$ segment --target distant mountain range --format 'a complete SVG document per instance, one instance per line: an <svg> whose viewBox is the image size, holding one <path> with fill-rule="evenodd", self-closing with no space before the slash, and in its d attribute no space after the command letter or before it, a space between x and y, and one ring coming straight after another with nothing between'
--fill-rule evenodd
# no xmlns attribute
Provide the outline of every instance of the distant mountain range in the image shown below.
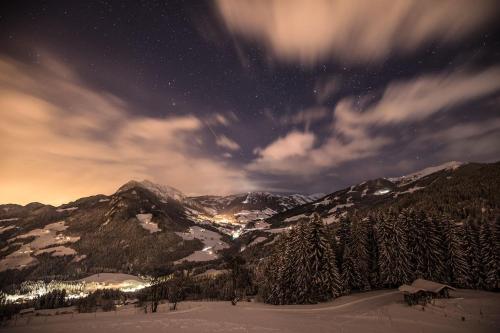
<svg viewBox="0 0 500 333"><path fill-rule="evenodd" d="M276 194L267 192L253 192L227 196L208 196L188 197L175 188L146 181L129 181L110 196L100 195L83 198L57 207L35 203L23 206L14 204L0 205L0 285L6 285L28 279L77 278L97 272L119 272L135 274L152 274L173 265L194 266L218 266L223 251L238 251L246 255L254 255L256 250L264 253L277 234L315 212L319 213L327 224L335 225L344 215L356 212L368 212L384 207L433 207L459 215L461 209L497 209L500 202L500 163L488 164L450 162L402 177L370 180L327 195Z"/></svg>
<svg viewBox="0 0 500 333"><path fill-rule="evenodd" d="M269 220L273 226L285 225L289 222L293 222L307 217L314 212L318 212L323 218L325 223L329 224L337 221L348 212L365 208L372 208L384 204L393 203L407 196L423 190L430 191L437 182L445 187L451 183L450 180L455 176L461 176L461 173L455 173L463 166L467 167L460 171L464 171L470 168L474 169L474 163L468 167L464 163L453 161L437 166L433 166L411 174L399 177L389 178L381 178L365 181L361 183L342 190L337 191L309 204L275 215Z"/></svg>
<svg viewBox="0 0 500 333"><path fill-rule="evenodd" d="M250 221L265 219L285 210L316 200L320 195L309 196L297 194L274 194L266 192L253 192L228 196L213 196L189 197L174 188L145 180L127 182L111 196L99 195L83 198L57 207L35 203L24 206L11 204L0 206L0 282L10 283L26 279L78 277L83 274L105 271L117 271L146 274L166 266L183 262L204 262L217 259L220 251L231 247L233 237L237 237Z"/></svg>

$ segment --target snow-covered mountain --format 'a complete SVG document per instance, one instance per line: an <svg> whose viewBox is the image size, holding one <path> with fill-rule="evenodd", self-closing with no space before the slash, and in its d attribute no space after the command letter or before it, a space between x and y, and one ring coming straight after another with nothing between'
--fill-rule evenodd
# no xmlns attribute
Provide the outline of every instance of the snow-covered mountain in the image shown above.
<svg viewBox="0 0 500 333"><path fill-rule="evenodd" d="M304 195L300 194L279 194L267 192L248 192L248 193L226 196L208 196L192 197L191 199L212 213L212 219L214 223L225 224L236 224L240 226L238 229L245 227L248 223L261 221L281 212L316 200L325 194Z"/></svg>
<svg viewBox="0 0 500 333"><path fill-rule="evenodd" d="M392 209L398 210L407 208L440 214L449 218L459 221L469 214L476 216L498 216L498 203L500 196L500 162L489 164L449 162L441 165L424 169L405 176L390 178L380 178L366 181L332 193L312 202L285 211L253 224L249 223L239 239L240 249L248 258L259 258L268 254L270 247L266 246L273 243L277 235L288 230L299 221L308 221L313 213L317 213L322 217L323 221L331 226L333 230L340 227L341 218L354 213L359 217L365 217Z"/></svg>
<svg viewBox="0 0 500 333"><path fill-rule="evenodd" d="M459 214L466 207L482 214L498 206L500 175L500 163L486 164L452 162L419 171L403 177L374 179L325 195L276 194L267 192L255 192L226 196L212 196L190 197L173 188L148 181L132 181L125 184L112 195L99 195L83 198L57 207L36 203L25 205L0 205L0 286L14 278L18 280L46 278L74 278L96 272L113 271L135 274L144 274L173 265L183 265L184 260L191 261L190 265L206 265L222 256L223 252L234 247L258 250L265 254L268 248L264 246L272 241L276 235L315 212L319 213L325 222L335 227L340 218L350 212L373 212L380 208L413 207L424 209L431 207L449 214Z"/></svg>
<svg viewBox="0 0 500 333"><path fill-rule="evenodd" d="M133 180L125 184L118 189L117 193L119 193L136 188L140 188L152 193L163 203L175 202L183 206L186 218L197 224L207 225L211 225L223 233L230 234L234 234L235 230L243 228L247 223L266 219L276 214L287 210L316 200L325 194L302 195L304 194L279 194L267 192L249 192L241 194L222 196L208 196L188 197L178 190L170 186L157 184L148 180L140 181Z"/></svg>
<svg viewBox="0 0 500 333"><path fill-rule="evenodd" d="M382 178L366 181L342 190L337 191L311 203L292 209L286 211L269 218L266 222L276 227L281 227L308 217L314 212L320 213L326 223L329 224L337 222L350 211L362 209L392 202L403 197L423 190L430 185L439 180L444 181L451 179L456 171L468 164L465 163L452 161L437 166L433 166L404 176L389 178Z"/></svg>
<svg viewBox="0 0 500 333"><path fill-rule="evenodd" d="M119 188L117 192L121 192L126 191L132 188L139 187L143 188L153 193L161 199L163 199L165 202L172 199L182 202L186 199L185 195L180 191L172 187L165 185L161 185L148 180L139 181L131 180Z"/></svg>
<svg viewBox="0 0 500 333"><path fill-rule="evenodd" d="M422 170L406 175L398 177L390 178L386 178L390 181L400 186L406 185L436 172L443 170L454 170L466 163L455 161L451 161L435 166L428 167Z"/></svg>
<svg viewBox="0 0 500 333"><path fill-rule="evenodd" d="M219 258L222 251L230 247L232 236L238 236L247 223L268 218L275 214L311 201L316 198L298 195L280 195L262 192L255 192L223 197L188 197L173 187L157 184L147 180L141 181L132 180L126 183L110 196L100 195L84 198L57 207L35 203L24 206L16 205L0 205L0 283L3 272L17 272L31 279L39 278L49 265L53 274L73 274L98 267L127 272L142 273L159 268L168 263L181 264L185 261L204 263Z"/></svg>

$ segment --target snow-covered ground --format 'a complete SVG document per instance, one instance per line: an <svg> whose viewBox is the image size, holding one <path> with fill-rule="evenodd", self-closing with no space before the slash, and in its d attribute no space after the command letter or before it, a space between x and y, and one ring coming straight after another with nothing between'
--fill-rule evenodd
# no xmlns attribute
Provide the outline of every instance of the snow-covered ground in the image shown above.
<svg viewBox="0 0 500 333"><path fill-rule="evenodd" d="M248 247L250 247L260 243L267 240L269 238L265 237L261 237L263 236L255 238L252 242L248 244Z"/></svg>
<svg viewBox="0 0 500 333"><path fill-rule="evenodd" d="M396 198L400 195L408 193L411 193L409 194L416 192L416 191L424 189L426 187L414 186L413 187L406 190L407 191L398 192L393 195L394 198Z"/></svg>
<svg viewBox="0 0 500 333"><path fill-rule="evenodd" d="M157 223L152 222L152 216L151 212L146 214L137 214L136 217L139 221L142 228L143 227L146 231L147 229L150 233L154 233L162 230L159 228Z"/></svg>
<svg viewBox="0 0 500 333"><path fill-rule="evenodd" d="M455 170L464 164L464 163L456 161L451 161L437 166L429 167L411 174L399 177L387 178L390 181L394 183L399 183L398 186L406 185L417 180L425 177L433 173L437 172L441 170Z"/></svg>
<svg viewBox="0 0 500 333"><path fill-rule="evenodd" d="M60 208L55 211L59 212L60 212L60 213L69 211L70 212L78 209L78 207L71 207L67 208Z"/></svg>
<svg viewBox="0 0 500 333"><path fill-rule="evenodd" d="M262 220L270 217L276 214L277 212L269 208L267 208L263 210L243 210L239 212L234 214L234 217L239 224L245 224L251 221Z"/></svg>
<svg viewBox="0 0 500 333"><path fill-rule="evenodd" d="M11 222L16 221L20 218L9 218L5 219L0 219L0 222Z"/></svg>
<svg viewBox="0 0 500 333"><path fill-rule="evenodd" d="M0 271L11 269L22 269L29 266L37 264L36 256L45 253L49 253L53 256L75 255L77 254L75 250L62 244L74 243L81 238L64 235L62 232L68 228L63 221L47 224L43 229L35 229L8 240L9 246L16 244L22 244L20 248L14 252L8 255L0 261ZM24 244L24 238L36 237L33 241Z"/></svg>
<svg viewBox="0 0 500 333"><path fill-rule="evenodd" d="M182 202L185 198L184 194L178 190L172 187L164 185L157 184L148 180L136 181L132 180L122 186L118 191L118 193L123 192L135 187L141 187L148 190L153 193L161 199L165 203L171 200L171 199L176 200Z"/></svg>
<svg viewBox="0 0 500 333"><path fill-rule="evenodd" d="M140 277L132 275L120 273L98 273L100 274L95 274L80 280L78 280L85 283L84 291L89 292L94 291L98 289L118 289L122 291L133 291L141 289L150 285L150 283L144 279Z"/></svg>
<svg viewBox="0 0 500 333"><path fill-rule="evenodd" d="M374 195L384 195L391 192L391 190L389 189L380 189L376 191L375 190Z"/></svg>
<svg viewBox="0 0 500 333"><path fill-rule="evenodd" d="M39 316L29 315L10 322L8 326L3 328L6 332L117 332L123 333L134 332L297 332L378 332L382 333L403 332L407 333L434 332L498 332L500 321L500 294L479 291L461 290L454 293L455 298L436 301L434 305L427 305L423 311L421 306L410 307L402 303L401 295L392 289L358 294L342 297L332 302L315 305L291 306L274 306L251 302L240 302L236 307L227 302L181 302L175 312L168 311L168 304L161 304L156 314L144 314L142 309L126 306L115 312L82 314L68 314L53 316ZM71 309L58 309L51 312L67 310Z"/></svg>
<svg viewBox="0 0 500 333"><path fill-rule="evenodd" d="M10 226L0 227L0 234L2 234L4 232L15 228L16 227L12 225L8 225Z"/></svg>
<svg viewBox="0 0 500 333"><path fill-rule="evenodd" d="M67 281L53 280L47 283L43 283L43 281L28 281L23 283L21 288L15 293L5 294L8 301L26 300L30 300L53 291L65 289L67 297L72 298L76 298L83 297L98 289L117 289L126 292L136 291L146 287L150 286L150 282L147 278L121 273L98 273L76 281Z"/></svg>
<svg viewBox="0 0 500 333"><path fill-rule="evenodd" d="M290 230L292 227L290 226L288 227L276 228L263 230L263 231L271 233L280 233L290 231Z"/></svg>
<svg viewBox="0 0 500 333"><path fill-rule="evenodd" d="M180 236L185 240L190 240L197 239L201 240L204 244L204 248L200 251L196 251L190 255L186 257L176 261L175 263L180 263L184 261L208 261L213 260L218 258L217 252L225 248L229 248L229 245L221 240L221 235L215 232L196 226L189 228L188 232L176 232L176 234Z"/></svg>
<svg viewBox="0 0 500 333"><path fill-rule="evenodd" d="M341 204L337 205L330 209L328 213L332 214L333 213L337 212L337 210L351 207L355 205L352 203L348 203L344 204Z"/></svg>
<svg viewBox="0 0 500 333"><path fill-rule="evenodd" d="M308 216L304 214L299 214L301 215L297 215L290 217L287 218L283 221L286 223L298 221L298 220L308 218Z"/></svg>

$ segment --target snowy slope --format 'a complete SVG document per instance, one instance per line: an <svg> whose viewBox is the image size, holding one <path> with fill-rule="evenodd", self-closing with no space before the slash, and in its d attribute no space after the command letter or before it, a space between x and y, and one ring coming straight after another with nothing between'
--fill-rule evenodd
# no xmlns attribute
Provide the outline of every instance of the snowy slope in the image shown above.
<svg viewBox="0 0 500 333"><path fill-rule="evenodd" d="M208 196L192 197L191 199L212 210L215 214L232 216L241 223L246 223L250 221L268 217L280 212L311 202L319 198L325 194L304 195L300 194L278 194L267 192L248 192L248 193L226 196ZM248 215L252 215L256 218L248 218Z"/></svg>
<svg viewBox="0 0 500 333"><path fill-rule="evenodd" d="M449 161L451 162L444 163L440 165L429 167L419 171L406 175L398 177L391 178L387 178L388 180L401 186L406 185L415 181L442 170L454 170L463 165L463 162L453 161Z"/></svg>
<svg viewBox="0 0 500 333"><path fill-rule="evenodd" d="M314 212L319 213L327 224L338 222L342 216L345 216L349 211L371 207L390 202L397 199L405 196L412 195L423 190L437 179L450 179L455 171L467 164L455 161L451 161L437 166L433 166L404 176L389 178L382 178L366 181L342 190L337 191L311 203L284 212L271 217L265 221L277 228L306 219Z"/></svg>
<svg viewBox="0 0 500 333"><path fill-rule="evenodd" d="M219 239L229 247L252 244L248 249L258 249L267 245L272 237L315 212L319 213L326 223L335 224L344 215L355 210L368 210L403 202L408 206L414 205L414 198L424 199L434 193L444 193L455 190L459 184L466 184L465 190L487 188L486 184L499 184L500 164L463 164L452 162L436 167L428 168L403 177L373 179L321 197L292 194L277 194L266 192L255 192L224 196L189 197L170 187L154 184L148 181L127 183L111 196L98 195L79 199L58 207L36 203L25 205L0 205L0 277L10 269L18 270L21 278L38 279L43 271L37 267L53 267L51 274L61 274L67 271L98 268L141 274L188 257L204 249L208 240L201 237L188 237L189 228L198 227L215 234L214 239ZM220 256L225 249L216 249L215 255ZM262 237L268 237L269 241L264 241ZM434 196L432 200L440 200ZM476 197L481 198L480 192Z"/></svg>
<svg viewBox="0 0 500 333"><path fill-rule="evenodd" d="M126 191L132 188L141 187L153 193L165 201L172 200L182 201L186 198L182 192L172 187L166 185L162 185L154 183L148 180L138 181L132 180L121 186L117 192L121 192Z"/></svg>

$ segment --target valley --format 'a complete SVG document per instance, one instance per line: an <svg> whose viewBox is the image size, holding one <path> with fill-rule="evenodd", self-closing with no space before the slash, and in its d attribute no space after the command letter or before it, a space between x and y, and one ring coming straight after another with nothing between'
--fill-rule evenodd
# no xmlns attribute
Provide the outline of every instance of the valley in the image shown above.
<svg viewBox="0 0 500 333"><path fill-rule="evenodd" d="M274 194L266 192L255 192L221 197L213 196L189 197L170 187L146 181L132 181L122 186L111 196L99 195L80 199L58 207L34 203L25 206L13 205L0 205L0 280L4 286L26 280L77 279L86 275L103 272L119 272L138 275L152 274L155 269L166 266L199 265L207 269L220 266L222 252L238 252L249 258L266 255L266 250L276 237L293 225L307 219L314 213L318 213L327 225L338 225L341 219L353 212L365 214L384 206L417 207L429 204L428 199L438 192L457 194L452 188L463 186L466 182L480 183L486 178L493 187L498 186L499 164L465 164L450 162L402 177L370 180L327 195ZM494 197L481 199L480 213L497 210L497 192L493 191ZM456 207L468 202L452 202L450 212L458 217Z"/></svg>

